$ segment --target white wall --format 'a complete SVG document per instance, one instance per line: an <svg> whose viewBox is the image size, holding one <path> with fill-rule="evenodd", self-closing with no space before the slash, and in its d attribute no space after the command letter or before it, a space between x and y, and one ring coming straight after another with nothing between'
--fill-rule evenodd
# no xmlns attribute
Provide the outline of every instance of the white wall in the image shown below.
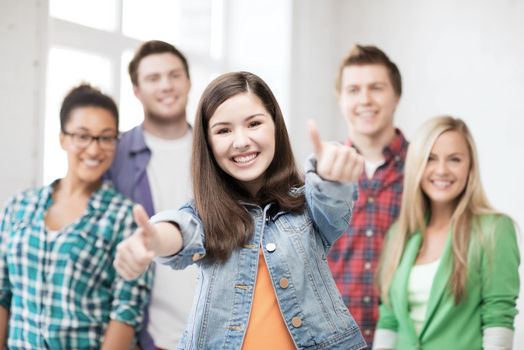
<svg viewBox="0 0 524 350"><path fill-rule="evenodd" d="M45 60L47 49L47 1L29 0L3 0L0 4L0 78L0 104L2 111L0 119L0 162L1 166L0 177L0 203L4 203L7 197L24 188L38 184L41 176L41 168L43 124L43 83L45 68Z"/></svg>
<svg viewBox="0 0 524 350"><path fill-rule="evenodd" d="M396 115L397 124L409 138L424 120L440 114L450 114L464 119L471 128L479 149L482 178L489 197L496 208L510 214L524 230L524 189L521 185L524 174L524 139L521 135L524 126L524 2L511 0L450 0L428 1L407 0L387 1L336 0L328 1L306 0L296 1L294 13L295 17L292 87L292 125L301 125L305 118L314 115L322 125L326 135L343 140L347 134L345 123L338 112L333 94L333 84L339 61L354 43L379 45L399 66L403 77L404 94ZM522 310L516 321L517 329L514 349L524 349L524 287L518 306ZM311 150L308 140L295 134L295 149L299 155ZM521 276L524 281L524 266L521 266Z"/></svg>
<svg viewBox="0 0 524 350"><path fill-rule="evenodd" d="M258 75L269 85L276 96L282 109L286 115L289 108L289 90L291 55L291 43L292 35L290 18L291 18L292 0L230 0L226 2L226 24L225 29L226 43L224 60L228 71L237 71L242 70L252 72Z"/></svg>
<svg viewBox="0 0 524 350"><path fill-rule="evenodd" d="M339 11L338 1L330 0L294 0L292 25L293 31L291 77L291 107L287 123L298 164L302 165L308 154L313 151L307 133L306 122L309 118L316 120L321 136L326 139L333 139L337 136L336 131L340 117L336 103L334 83L339 59L337 50L339 33L339 25L337 11Z"/></svg>

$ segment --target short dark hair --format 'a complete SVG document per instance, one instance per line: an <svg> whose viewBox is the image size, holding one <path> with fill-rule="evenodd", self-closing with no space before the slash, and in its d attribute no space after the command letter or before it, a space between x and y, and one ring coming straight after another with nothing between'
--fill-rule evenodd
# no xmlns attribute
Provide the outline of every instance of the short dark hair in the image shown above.
<svg viewBox="0 0 524 350"><path fill-rule="evenodd" d="M69 120L72 112L76 108L92 106L104 109L108 111L112 114L115 121L117 130L118 130L119 119L118 108L112 97L103 93L97 88L93 87L87 83L81 83L80 85L71 89L65 97L62 103L60 111L60 122L61 130L65 132L65 127Z"/></svg>
<svg viewBox="0 0 524 350"><path fill-rule="evenodd" d="M166 53L170 53L178 57L182 62L188 79L190 79L189 66L186 57L176 48L172 45L163 41L156 40L146 41L147 42L142 43L135 53L134 56L130 62L128 67L128 71L132 82L134 86L138 86L138 67L142 59L150 55Z"/></svg>
<svg viewBox="0 0 524 350"><path fill-rule="evenodd" d="M381 50L375 46L366 46L355 44L341 62L336 81L336 89L337 93L340 93L342 86L342 75L344 68L349 66L376 65L382 65L386 67L393 88L396 94L400 97L402 93L402 83L400 71L395 63L391 61L387 55Z"/></svg>

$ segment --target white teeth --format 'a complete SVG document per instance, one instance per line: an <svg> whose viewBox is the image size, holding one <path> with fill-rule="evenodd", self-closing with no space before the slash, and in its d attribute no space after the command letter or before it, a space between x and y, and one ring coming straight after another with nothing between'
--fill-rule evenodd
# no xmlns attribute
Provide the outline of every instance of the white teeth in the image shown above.
<svg viewBox="0 0 524 350"><path fill-rule="evenodd" d="M102 161L98 160L85 159L84 162L88 167L94 167L98 166L101 162Z"/></svg>
<svg viewBox="0 0 524 350"><path fill-rule="evenodd" d="M255 153L253 153L247 156L242 156L234 157L233 160L238 163L246 163L250 161L256 157L258 155Z"/></svg>
<svg viewBox="0 0 524 350"><path fill-rule="evenodd" d="M432 182L436 187L443 188L449 187L451 184L451 182L449 181L439 181L435 180L437 181L432 181Z"/></svg>
<svg viewBox="0 0 524 350"><path fill-rule="evenodd" d="M165 97L160 99L160 101L163 103L169 104L174 102L175 100L175 98L173 97Z"/></svg>
<svg viewBox="0 0 524 350"><path fill-rule="evenodd" d="M362 112L358 113L358 116L361 118L367 119L371 119L376 117L376 112L372 111L365 111L367 112Z"/></svg>

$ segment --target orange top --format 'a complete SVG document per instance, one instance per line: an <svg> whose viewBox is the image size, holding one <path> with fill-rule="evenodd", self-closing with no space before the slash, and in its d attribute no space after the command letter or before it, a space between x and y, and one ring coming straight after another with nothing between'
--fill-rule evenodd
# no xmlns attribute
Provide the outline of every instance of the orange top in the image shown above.
<svg viewBox="0 0 524 350"><path fill-rule="evenodd" d="M243 344L242 350L265 350L269 349L276 350L294 350L296 348L282 317L270 277L262 251L258 255L260 255L253 302L250 317Z"/></svg>

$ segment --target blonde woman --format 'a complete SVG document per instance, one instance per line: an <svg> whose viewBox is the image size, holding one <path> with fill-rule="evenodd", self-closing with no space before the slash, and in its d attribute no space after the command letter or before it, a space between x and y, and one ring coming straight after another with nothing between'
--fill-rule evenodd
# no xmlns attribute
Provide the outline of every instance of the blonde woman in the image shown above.
<svg viewBox="0 0 524 350"><path fill-rule="evenodd" d="M378 272L378 282L382 300L373 349L412 349L437 350L512 349L513 326L519 289L518 267L520 260L514 224L510 218L495 211L487 201L480 179L477 153L471 134L463 121L450 117L439 117L430 120L423 125L409 146L405 168L404 191L399 219L390 231Z"/></svg>

